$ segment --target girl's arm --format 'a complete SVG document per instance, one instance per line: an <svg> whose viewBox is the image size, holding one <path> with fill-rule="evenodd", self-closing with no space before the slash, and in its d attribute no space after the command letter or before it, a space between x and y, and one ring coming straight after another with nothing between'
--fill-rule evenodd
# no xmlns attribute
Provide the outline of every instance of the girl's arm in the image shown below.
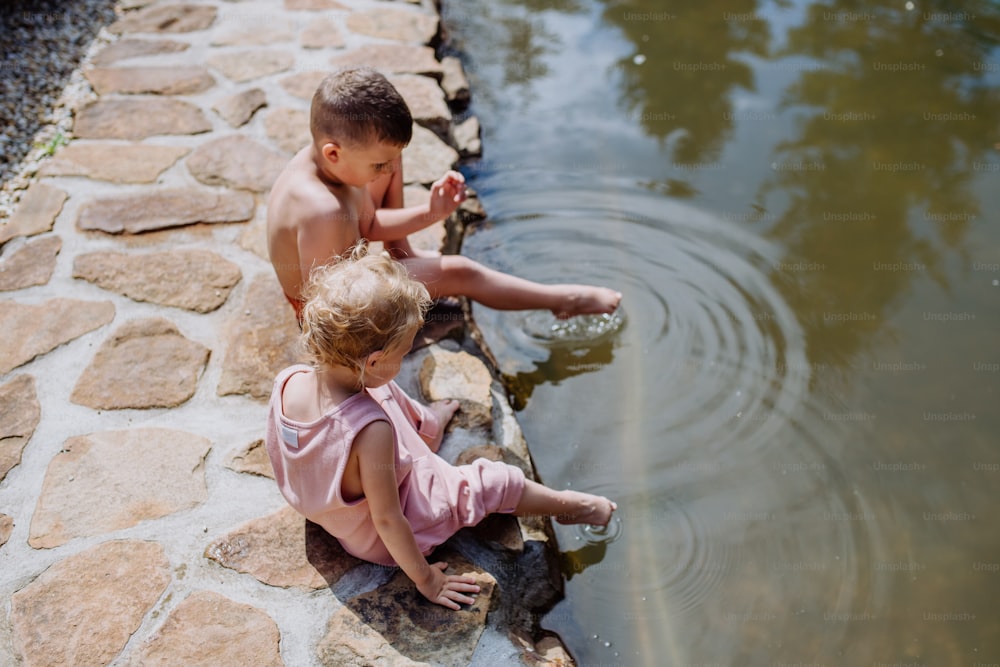
<svg viewBox="0 0 1000 667"><path fill-rule="evenodd" d="M431 186L431 196L427 205L404 208L378 208L367 230L363 230L363 236L372 241L390 242L402 239L409 235L427 227L451 214L466 197L464 178L459 172L449 171Z"/></svg>
<svg viewBox="0 0 1000 667"><path fill-rule="evenodd" d="M376 421L368 425L355 437L352 449L358 457L361 486L369 507L376 530L390 554L425 597L432 602L456 610L460 608L458 603L471 604L475 600L463 593L474 593L480 590L472 577L443 574L448 564L441 562L430 565L420 552L409 524L402 512L399 500L395 464L395 448L392 427L385 421Z"/></svg>

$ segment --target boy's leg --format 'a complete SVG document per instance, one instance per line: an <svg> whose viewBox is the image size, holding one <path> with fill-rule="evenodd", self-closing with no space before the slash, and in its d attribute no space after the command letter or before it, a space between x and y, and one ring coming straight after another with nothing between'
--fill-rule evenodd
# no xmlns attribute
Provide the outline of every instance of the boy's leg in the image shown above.
<svg viewBox="0 0 1000 667"><path fill-rule="evenodd" d="M525 480L525 486L520 500L514 512L515 515L534 515L551 516L561 523L568 524L585 523L605 526L610 519L613 511L617 508L616 504L604 497L570 490L556 491L530 480Z"/></svg>
<svg viewBox="0 0 1000 667"><path fill-rule="evenodd" d="M609 313L616 310L622 295L608 288L571 284L541 284L491 269L460 255L447 255L430 258L406 258L400 260L407 268L411 276L425 284L433 298L448 296L466 296L488 307L501 310L547 309L562 318L585 314Z"/></svg>

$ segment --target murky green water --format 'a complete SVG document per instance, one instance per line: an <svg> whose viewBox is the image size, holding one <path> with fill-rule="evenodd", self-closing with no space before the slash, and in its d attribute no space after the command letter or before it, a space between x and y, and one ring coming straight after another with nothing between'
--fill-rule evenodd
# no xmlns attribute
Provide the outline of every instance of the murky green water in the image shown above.
<svg viewBox="0 0 1000 667"><path fill-rule="evenodd" d="M487 264L544 282L583 281L612 285L625 293L623 325L614 331L566 330L543 314L475 310L522 406L520 417L546 483L605 493L620 502L623 534L609 545L590 545L571 529L560 529L568 594L542 624L562 635L582 665L1000 665L1000 413L1000 153L1000 4L983 2L832 2L520 0L446 2L446 22L474 83L474 110L484 124L485 159L465 170L491 215L490 224L469 238L463 251Z"/></svg>

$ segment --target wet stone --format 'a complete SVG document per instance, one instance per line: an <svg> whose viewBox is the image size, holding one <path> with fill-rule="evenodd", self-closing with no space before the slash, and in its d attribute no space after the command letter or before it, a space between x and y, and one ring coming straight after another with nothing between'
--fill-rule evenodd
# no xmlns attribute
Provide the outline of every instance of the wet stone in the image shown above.
<svg viewBox="0 0 1000 667"><path fill-rule="evenodd" d="M13 518L5 514L0 514L0 547L2 547L9 539L12 533L14 525Z"/></svg>
<svg viewBox="0 0 1000 667"><path fill-rule="evenodd" d="M472 565L455 553L434 555L433 560L443 560L449 563L447 574L472 575L481 589L474 603L456 611L428 602L401 570L385 585L350 599L330 619L326 633L317 646L317 653L322 665L433 665L464 667L469 664L485 625L487 615L497 591L495 579L488 573Z"/></svg>
<svg viewBox="0 0 1000 667"><path fill-rule="evenodd" d="M407 73L427 75L440 79L442 75L441 63L436 59L434 49L424 46L393 44L367 44L348 51L331 59L331 64L338 67L370 66L385 74L398 73Z"/></svg>
<svg viewBox="0 0 1000 667"><path fill-rule="evenodd" d="M469 83L465 74L463 66L460 60L453 56L445 56L441 61L443 75L441 81L441 86L445 93L448 102L463 106L469 103L471 95Z"/></svg>
<svg viewBox="0 0 1000 667"><path fill-rule="evenodd" d="M115 34L134 33L183 33L203 30L211 26L216 19L217 9L211 6L188 4L157 4L129 14L109 27L109 31Z"/></svg>
<svg viewBox="0 0 1000 667"><path fill-rule="evenodd" d="M204 66L173 66L122 67L96 68L85 71L85 75L99 95L116 93L121 94L143 94L182 95L198 93L208 89L215 85L215 81Z"/></svg>
<svg viewBox="0 0 1000 667"><path fill-rule="evenodd" d="M280 667L284 665L279 652L280 632L274 620L260 609L246 604L238 603L220 594L208 591L197 591L189 596L171 612L163 625L130 662L134 667L172 667L180 664L186 667L210 667L246 665L256 667Z"/></svg>
<svg viewBox="0 0 1000 667"><path fill-rule="evenodd" d="M482 360L464 351L453 352L432 345L419 370L419 380L423 394L430 402L447 399L457 399L461 406L451 423L451 427L473 429L480 427L490 428L492 421L493 400L490 390L492 379L490 372Z"/></svg>
<svg viewBox="0 0 1000 667"><path fill-rule="evenodd" d="M27 445L39 422L41 414L34 377L30 375L19 375L0 386L0 482L4 479L7 473L20 462L23 449Z"/></svg>
<svg viewBox="0 0 1000 667"><path fill-rule="evenodd" d="M0 224L0 245L15 237L36 235L51 230L68 196L63 190L42 182L34 182L22 196L12 216L4 224Z"/></svg>
<svg viewBox="0 0 1000 667"><path fill-rule="evenodd" d="M103 142L85 142L75 141L61 149L55 156L44 163L40 174L51 176L80 176L119 183L152 183L183 156L188 153L189 149L181 147L140 144L110 144Z"/></svg>
<svg viewBox="0 0 1000 667"><path fill-rule="evenodd" d="M10 291L48 283L54 270L57 256L62 246L62 240L57 236L51 235L27 243L0 259L0 291Z"/></svg>
<svg viewBox="0 0 1000 667"><path fill-rule="evenodd" d="M228 322L226 336L226 351L218 388L218 395L247 394L262 401L269 398L274 379L281 370L302 360L297 352L298 328L294 314L273 274L267 273L256 276L248 287L244 304Z"/></svg>
<svg viewBox="0 0 1000 667"><path fill-rule="evenodd" d="M0 329L4 332L5 344L0 347L0 376L5 373L82 335L109 323L114 317L115 309L110 301L97 302L60 298L55 298L37 305L24 304L6 300L0 301Z"/></svg>
<svg viewBox="0 0 1000 667"><path fill-rule="evenodd" d="M431 130L440 136L447 136L452 119L452 115L445 100L444 92L435 80L429 77L414 75L397 75L389 78L390 83L394 86L404 99L415 122Z"/></svg>
<svg viewBox="0 0 1000 667"><path fill-rule="evenodd" d="M289 94L307 100L311 100L319 85L329 72L319 71L305 71L282 78L280 84Z"/></svg>
<svg viewBox="0 0 1000 667"><path fill-rule="evenodd" d="M195 178L206 185L227 187L256 192L267 192L287 162L286 156L242 135L233 135L214 140L201 145L187 158L186 163L189 170Z"/></svg>
<svg viewBox="0 0 1000 667"><path fill-rule="evenodd" d="M214 36L211 42L212 46L259 46L293 41L295 36L292 24L279 14L254 14L234 15L232 25L220 26L219 32Z"/></svg>
<svg viewBox="0 0 1000 667"><path fill-rule="evenodd" d="M237 472L256 475L274 479L274 473L262 439L258 439L232 453L226 463L226 467Z"/></svg>
<svg viewBox="0 0 1000 667"><path fill-rule="evenodd" d="M265 92L259 88L254 88L226 97L212 107L231 127L240 127L249 122L255 112L267 104Z"/></svg>
<svg viewBox="0 0 1000 667"><path fill-rule="evenodd" d="M278 108L268 113L264 120L265 130L269 138L283 150L289 153L296 153L311 142L311 134L309 128L309 112L288 108Z"/></svg>
<svg viewBox="0 0 1000 667"><path fill-rule="evenodd" d="M439 32L439 17L430 13L392 8L379 8L371 10L351 13L347 18L347 26L352 32L382 39L423 44L430 44Z"/></svg>
<svg viewBox="0 0 1000 667"><path fill-rule="evenodd" d="M302 32L300 38L300 43L303 48L311 49L334 48L344 48L345 42L338 24L331 19L319 18L310 22Z"/></svg>
<svg viewBox="0 0 1000 667"><path fill-rule="evenodd" d="M104 47L93 59L92 63L97 66L105 66L123 60L139 57L177 53L188 49L189 45L180 41L168 40L122 39Z"/></svg>
<svg viewBox="0 0 1000 667"><path fill-rule="evenodd" d="M438 136L428 129L415 125L413 129L413 136L410 143L402 152L404 182L408 184L413 183L431 184L456 164L459 158L457 151L442 141Z"/></svg>
<svg viewBox="0 0 1000 667"><path fill-rule="evenodd" d="M207 62L209 66L219 70L229 79L238 82L244 82L290 69L294 63L294 55L288 51L255 49L251 51L228 52L211 56Z"/></svg>
<svg viewBox="0 0 1000 667"><path fill-rule="evenodd" d="M83 372L70 397L72 402L99 410L134 408L175 407L187 401L195 392L198 380L208 360L209 349L184 337L171 321L161 318L128 321L121 326L101 345L91 363Z"/></svg>
<svg viewBox="0 0 1000 667"><path fill-rule="evenodd" d="M202 249L183 249L142 254L131 254L109 251L100 251L78 255L74 261L73 277L83 279L138 301L145 301L204 313L213 311L223 304L241 277L240 267L213 252Z"/></svg>
<svg viewBox="0 0 1000 667"><path fill-rule="evenodd" d="M217 223L242 222L252 218L255 207L253 196L243 192L220 192L198 188L178 188L139 194L98 198L84 204L80 210L77 225L81 230L101 231L112 234L127 233L133 234L182 226L197 223Z"/></svg>
<svg viewBox="0 0 1000 667"><path fill-rule="evenodd" d="M12 596L10 618L14 645L23 657L25 667L51 667L107 665L118 655L170 582L169 563L161 546L154 542L127 540L105 542L55 563L30 583Z"/></svg>
<svg viewBox="0 0 1000 667"><path fill-rule="evenodd" d="M336 540L317 525L309 522L289 506L270 515L250 521L215 541L205 549L205 556L223 566L252 576L267 585L284 588L292 587L313 590L331 586L350 569L362 563L359 559L347 554Z"/></svg>
<svg viewBox="0 0 1000 667"><path fill-rule="evenodd" d="M476 157L482 154L481 130L478 118L474 116L470 116L462 122L452 126L452 134L455 144L459 151L460 156L465 157Z"/></svg>
<svg viewBox="0 0 1000 667"><path fill-rule="evenodd" d="M92 139L119 139L137 141L151 136L168 135L191 135L211 131L212 125L197 106L182 100L153 97L149 98L126 98L100 99L86 106L77 112L73 131L77 138Z"/></svg>
<svg viewBox="0 0 1000 667"><path fill-rule="evenodd" d="M165 428L130 428L126 430L106 431L70 437L49 464L29 530L29 544L35 549L56 547L76 538L98 535L129 527L199 505L207 498L204 461L212 445L208 439L191 433Z"/></svg>

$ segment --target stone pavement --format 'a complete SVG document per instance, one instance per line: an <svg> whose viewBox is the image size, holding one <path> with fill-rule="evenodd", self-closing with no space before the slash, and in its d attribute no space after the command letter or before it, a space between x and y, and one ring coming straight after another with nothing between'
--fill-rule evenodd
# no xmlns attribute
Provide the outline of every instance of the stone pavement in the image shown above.
<svg viewBox="0 0 1000 667"><path fill-rule="evenodd" d="M479 153L477 120L452 121L470 96L459 61L434 55L442 31L432 4L368 0L121 0L118 20L106 32L82 69L95 94L76 108L71 141L43 163L9 219L0 221L0 330L0 597L0 665L290 665L425 665L572 664L558 640L539 631L537 619L561 594L557 557L548 521L493 517L441 547L452 572L473 572L484 588L475 604L457 613L425 602L399 570L366 564L345 554L334 540L287 508L273 481L261 441L266 401L275 372L296 360L296 326L266 259L263 231L267 190L286 160L308 140L308 102L321 76L340 64L371 64L388 74L410 104L418 125L403 159L408 204L427 198L426 186L461 158ZM423 346L408 357L400 384L425 400L458 397L462 405L441 454L459 463L483 455L519 464L531 475L530 456L505 396L461 311L443 309L434 318ZM466 222L482 216L473 199L448 221L419 235L422 246L457 249Z"/></svg>

